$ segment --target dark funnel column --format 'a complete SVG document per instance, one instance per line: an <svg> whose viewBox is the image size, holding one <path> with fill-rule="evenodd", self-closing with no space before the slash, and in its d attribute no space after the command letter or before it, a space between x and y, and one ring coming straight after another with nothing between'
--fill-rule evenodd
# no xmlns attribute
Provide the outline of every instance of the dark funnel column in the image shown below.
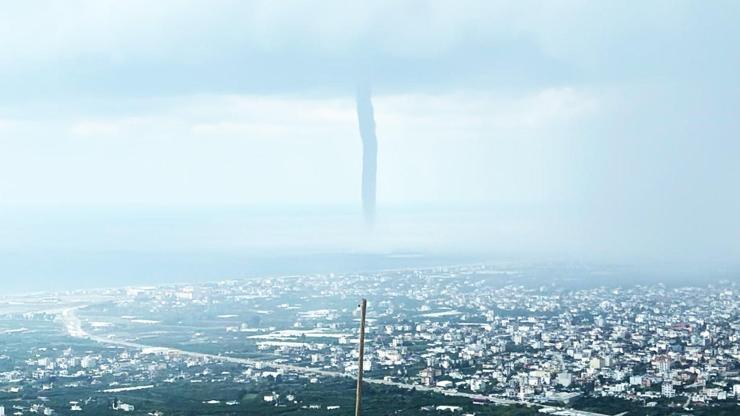
<svg viewBox="0 0 740 416"><path fill-rule="evenodd" d="M368 84L358 86L356 98L358 121L363 148L362 183L362 190L363 211L366 223L371 226L374 224L376 207L376 186L377 164L377 141L374 117L374 112L371 99L371 92Z"/></svg>

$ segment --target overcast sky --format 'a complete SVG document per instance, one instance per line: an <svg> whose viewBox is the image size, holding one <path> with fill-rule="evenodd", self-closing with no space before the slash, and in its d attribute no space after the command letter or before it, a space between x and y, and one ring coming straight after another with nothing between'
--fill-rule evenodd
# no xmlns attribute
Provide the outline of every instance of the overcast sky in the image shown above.
<svg viewBox="0 0 740 416"><path fill-rule="evenodd" d="M616 257L683 258L730 261L740 256L740 162L740 52L740 2L734 1L318 1L66 1L7 2L0 7L0 207L4 213L0 248L46 247L61 227L38 221L24 228L17 221L33 208L50 210L154 208L174 211L198 207L357 207L359 213L361 153L353 96L357 80L369 79L373 88L379 146L378 172L379 240L388 246L435 242L438 247L466 242L501 249L579 253ZM409 212L424 213L434 224L445 209L456 213L443 233ZM111 244L108 231L82 232L85 245ZM155 235L156 247L183 244L178 234ZM153 230L139 223L137 237L124 244L150 242ZM204 234L222 236L226 231L202 225L186 241ZM284 240L305 239L305 231ZM335 239L347 245L354 236Z"/></svg>

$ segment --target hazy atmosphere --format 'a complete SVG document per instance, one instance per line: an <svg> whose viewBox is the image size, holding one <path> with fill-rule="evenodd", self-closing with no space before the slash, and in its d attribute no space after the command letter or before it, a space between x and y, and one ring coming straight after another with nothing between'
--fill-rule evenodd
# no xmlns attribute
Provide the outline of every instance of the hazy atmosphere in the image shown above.
<svg viewBox="0 0 740 416"><path fill-rule="evenodd" d="M317 253L435 253L472 259L489 258L677 264L713 270L735 266L740 255L740 163L740 77L738 2L630 1L624 2L348 1L93 1L6 2L0 12L0 277L12 290L134 282L238 276L257 271L252 258ZM377 208L363 214L363 148L358 117L363 100L371 103L377 138Z"/></svg>
<svg viewBox="0 0 740 416"><path fill-rule="evenodd" d="M740 214L740 1L662 0L29 0L0 2L0 416L196 416L740 416Z"/></svg>

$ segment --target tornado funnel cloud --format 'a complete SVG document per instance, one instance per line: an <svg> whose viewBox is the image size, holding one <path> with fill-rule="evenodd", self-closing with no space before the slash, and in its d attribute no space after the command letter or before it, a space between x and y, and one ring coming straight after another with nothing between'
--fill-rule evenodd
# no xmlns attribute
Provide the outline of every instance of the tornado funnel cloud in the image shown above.
<svg viewBox="0 0 740 416"><path fill-rule="evenodd" d="M370 86L366 85L360 85L357 90L356 99L356 106L358 118L359 130L362 143L363 155L361 192L362 196L363 212L366 223L371 226L374 224L376 208L376 186L377 164L377 141L373 107L372 103Z"/></svg>

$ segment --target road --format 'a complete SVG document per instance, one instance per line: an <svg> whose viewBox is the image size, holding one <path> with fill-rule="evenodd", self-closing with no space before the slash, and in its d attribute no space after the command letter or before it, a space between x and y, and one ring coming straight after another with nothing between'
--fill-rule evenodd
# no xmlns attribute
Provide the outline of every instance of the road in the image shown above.
<svg viewBox="0 0 740 416"><path fill-rule="evenodd" d="M167 354L174 354L182 356L244 365L252 367L259 366L303 374L327 377L354 378L349 374L341 372L273 362L236 357L203 353L184 350L176 348L147 345L106 337L91 334L85 331L80 320L75 313L76 309L84 308L84 306L65 309L61 313L63 322L70 336L78 338L84 338L101 344L112 345L142 350L151 349ZM544 406L539 403L524 401L516 401L485 395L461 392L456 390L405 383L374 378L363 378L366 383L396 387L403 389L439 393L447 396L464 397L475 401L490 402L499 405L515 405L538 406L549 412L556 412L563 416L610 416L605 414L568 409L552 406Z"/></svg>

